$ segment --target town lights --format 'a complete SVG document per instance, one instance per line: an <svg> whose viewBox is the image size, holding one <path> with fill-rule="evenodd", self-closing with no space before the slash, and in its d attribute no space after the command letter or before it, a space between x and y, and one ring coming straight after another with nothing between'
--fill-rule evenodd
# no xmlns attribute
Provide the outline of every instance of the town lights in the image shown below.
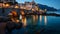
<svg viewBox="0 0 60 34"><path fill-rule="evenodd" d="M23 10L21 10L21 15L24 15L25 14Z"/></svg>
<svg viewBox="0 0 60 34"><path fill-rule="evenodd" d="M3 7L5 8L11 6L8 4L3 3Z"/></svg>
<svg viewBox="0 0 60 34"><path fill-rule="evenodd" d="M3 7L5 7L5 4L3 2Z"/></svg>
<svg viewBox="0 0 60 34"><path fill-rule="evenodd" d="M9 7L11 5L7 4L6 3L6 7Z"/></svg>
<svg viewBox="0 0 60 34"><path fill-rule="evenodd" d="M22 15L24 15L24 12L22 12Z"/></svg>
<svg viewBox="0 0 60 34"><path fill-rule="evenodd" d="M21 6L20 9L23 9L25 7Z"/></svg>
<svg viewBox="0 0 60 34"><path fill-rule="evenodd" d="M33 8L32 11L35 11Z"/></svg>
<svg viewBox="0 0 60 34"><path fill-rule="evenodd" d="M15 6L15 8L19 8L19 6Z"/></svg>

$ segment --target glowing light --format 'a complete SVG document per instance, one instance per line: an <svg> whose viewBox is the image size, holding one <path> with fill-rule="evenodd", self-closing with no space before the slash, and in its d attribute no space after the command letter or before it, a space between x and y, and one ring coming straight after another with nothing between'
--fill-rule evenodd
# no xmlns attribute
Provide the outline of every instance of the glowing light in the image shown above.
<svg viewBox="0 0 60 34"><path fill-rule="evenodd" d="M6 3L6 7L9 7L11 5L7 4Z"/></svg>
<svg viewBox="0 0 60 34"><path fill-rule="evenodd" d="M16 19L16 23L19 23L21 21L17 20Z"/></svg>
<svg viewBox="0 0 60 34"><path fill-rule="evenodd" d="M22 15L20 15L19 19L21 20L22 19Z"/></svg>
<svg viewBox="0 0 60 34"><path fill-rule="evenodd" d="M24 18L22 18L22 21L24 28L27 24L26 17Z"/></svg>
<svg viewBox="0 0 60 34"><path fill-rule="evenodd" d="M45 26L47 23L47 17L45 15L44 18Z"/></svg>
<svg viewBox="0 0 60 34"><path fill-rule="evenodd" d="M33 14L33 20L35 23L35 16Z"/></svg>
<svg viewBox="0 0 60 34"><path fill-rule="evenodd" d="M38 16L39 15L32 15L33 19L33 25L36 25L37 24Z"/></svg>
<svg viewBox="0 0 60 34"><path fill-rule="evenodd" d="M5 4L3 2L3 7L5 7Z"/></svg>
<svg viewBox="0 0 60 34"><path fill-rule="evenodd" d="M22 7L21 5L20 9L24 9L23 5Z"/></svg>
<svg viewBox="0 0 60 34"><path fill-rule="evenodd" d="M33 8L32 11L35 11Z"/></svg>
<svg viewBox="0 0 60 34"><path fill-rule="evenodd" d="M40 15L40 22L42 22L42 15Z"/></svg>
<svg viewBox="0 0 60 34"><path fill-rule="evenodd" d="M37 23L37 16L35 15L33 15L33 25L36 25Z"/></svg>
<svg viewBox="0 0 60 34"><path fill-rule="evenodd" d="M15 6L15 8L20 8L17 6Z"/></svg>
<svg viewBox="0 0 60 34"><path fill-rule="evenodd" d="M22 10L21 13L23 16L25 14Z"/></svg>
<svg viewBox="0 0 60 34"><path fill-rule="evenodd" d="M34 19L38 20L38 15L34 16L37 18Z"/></svg>
<svg viewBox="0 0 60 34"><path fill-rule="evenodd" d="M16 15L18 14L14 11L13 10L14 15Z"/></svg>

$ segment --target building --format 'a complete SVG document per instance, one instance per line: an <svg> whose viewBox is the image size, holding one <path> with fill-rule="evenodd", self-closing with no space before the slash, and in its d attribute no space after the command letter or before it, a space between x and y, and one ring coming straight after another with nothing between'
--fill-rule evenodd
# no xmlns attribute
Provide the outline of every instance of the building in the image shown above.
<svg viewBox="0 0 60 34"><path fill-rule="evenodd" d="M8 2L12 2L13 3L17 1L15 0L0 0L0 2L7 3Z"/></svg>
<svg viewBox="0 0 60 34"><path fill-rule="evenodd" d="M13 5L19 4L15 1L17 0L0 0L0 8L3 7L7 8L5 7L11 7ZM17 7L17 6L16 5L16 7Z"/></svg>
<svg viewBox="0 0 60 34"><path fill-rule="evenodd" d="M31 10L32 8L32 6L31 2L25 2L25 6L26 10Z"/></svg>

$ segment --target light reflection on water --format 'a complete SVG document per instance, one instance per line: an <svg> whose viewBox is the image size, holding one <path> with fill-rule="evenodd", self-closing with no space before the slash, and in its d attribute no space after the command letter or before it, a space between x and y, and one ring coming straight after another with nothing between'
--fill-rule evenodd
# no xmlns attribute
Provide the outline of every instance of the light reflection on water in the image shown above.
<svg viewBox="0 0 60 34"><path fill-rule="evenodd" d="M40 24L41 24L43 20L44 22L44 24L47 25L47 16L44 16L44 20L42 19L42 15L40 15Z"/></svg>
<svg viewBox="0 0 60 34"><path fill-rule="evenodd" d="M25 25L26 27L27 23L26 17L22 16L22 21L24 27Z"/></svg>
<svg viewBox="0 0 60 34"><path fill-rule="evenodd" d="M47 17L45 15L44 18L45 26L47 23Z"/></svg>
<svg viewBox="0 0 60 34"><path fill-rule="evenodd" d="M38 15L33 15L31 16L30 14L29 16L21 16L21 18L20 19L22 19L22 22L24 27L25 26L26 28L25 29L24 28L19 29L19 31L18 30L14 30L13 34L17 34L18 33L18 34L24 34L24 32L26 32L26 29L28 31L29 34L31 34L32 33L35 34L32 32L37 31L37 32L39 31L42 30L40 29L40 26L42 26L42 25L45 26L45 30L44 31L42 31L42 34L60 34L60 17L57 17L57 16L42 16L41 14L39 17ZM11 9L5 9L5 14L4 15L7 15L11 11ZM47 11L48 13L56 13L56 14L60 14L60 11L53 12L53 11L52 12L51 11L49 12L49 11ZM2 9L0 9L0 15L2 15ZM15 10L19 12L20 10ZM30 27L32 25L32 27ZM27 28L26 26L28 26ZM27 25L30 25L30 26ZM37 26L37 25L39 25ZM36 26L35 25L36 25ZM46 25L46 26L45 26ZM42 28L42 27L41 27ZM36 32L35 32L36 33ZM40 34L41 34L41 33Z"/></svg>
<svg viewBox="0 0 60 34"><path fill-rule="evenodd" d="M22 21L24 26L25 26L21 29L18 31L17 32L19 32L20 34L24 34L24 31L26 33L26 30L29 34L34 34L34 33L40 32L42 29L44 29L44 31L42 31L42 34L60 34L60 17L57 17L57 16L43 16L43 15L39 15L39 16L38 15L27 15L27 16L21 16L22 17ZM14 32L15 33L15 31ZM24 27L25 27L25 28ZM23 33L22 33L23 32Z"/></svg>
<svg viewBox="0 0 60 34"><path fill-rule="evenodd" d="M19 16L23 18L19 18L22 19L22 22L24 26L27 26L27 24L30 25L28 24L32 25L30 24L34 25L37 25L38 21L38 19L40 20L40 24L42 24L42 20L46 26L47 24L47 17L45 16L43 17L41 14L40 16L36 15L33 15L29 16ZM42 16L44 19L43 21ZM40 18L41 19L39 19L39 18Z"/></svg>
<svg viewBox="0 0 60 34"><path fill-rule="evenodd" d="M42 15L40 15L40 22L42 22Z"/></svg>

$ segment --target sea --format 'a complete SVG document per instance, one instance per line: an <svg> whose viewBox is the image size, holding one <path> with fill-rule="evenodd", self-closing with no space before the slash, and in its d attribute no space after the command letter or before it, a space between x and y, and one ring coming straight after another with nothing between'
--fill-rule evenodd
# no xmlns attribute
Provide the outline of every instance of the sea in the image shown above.
<svg viewBox="0 0 60 34"><path fill-rule="evenodd" d="M60 34L60 16L52 16L40 15L27 15L25 16L20 16L23 18L21 18L23 25L24 26L20 29L14 29L11 34ZM60 11L47 11L47 13L53 13L60 14ZM10 11L12 10L6 9L5 12L7 13L3 13L7 15L9 12ZM0 15L2 15L1 11L3 10L0 10Z"/></svg>
<svg viewBox="0 0 60 34"><path fill-rule="evenodd" d="M12 31L12 34L60 34L60 16L26 15L26 16L21 16L22 17L22 21L24 26L25 26L18 30L14 30ZM56 13L56 14L60 14L60 11L55 11L54 13ZM47 12L48 13L48 12ZM53 12L52 13L53 13Z"/></svg>

